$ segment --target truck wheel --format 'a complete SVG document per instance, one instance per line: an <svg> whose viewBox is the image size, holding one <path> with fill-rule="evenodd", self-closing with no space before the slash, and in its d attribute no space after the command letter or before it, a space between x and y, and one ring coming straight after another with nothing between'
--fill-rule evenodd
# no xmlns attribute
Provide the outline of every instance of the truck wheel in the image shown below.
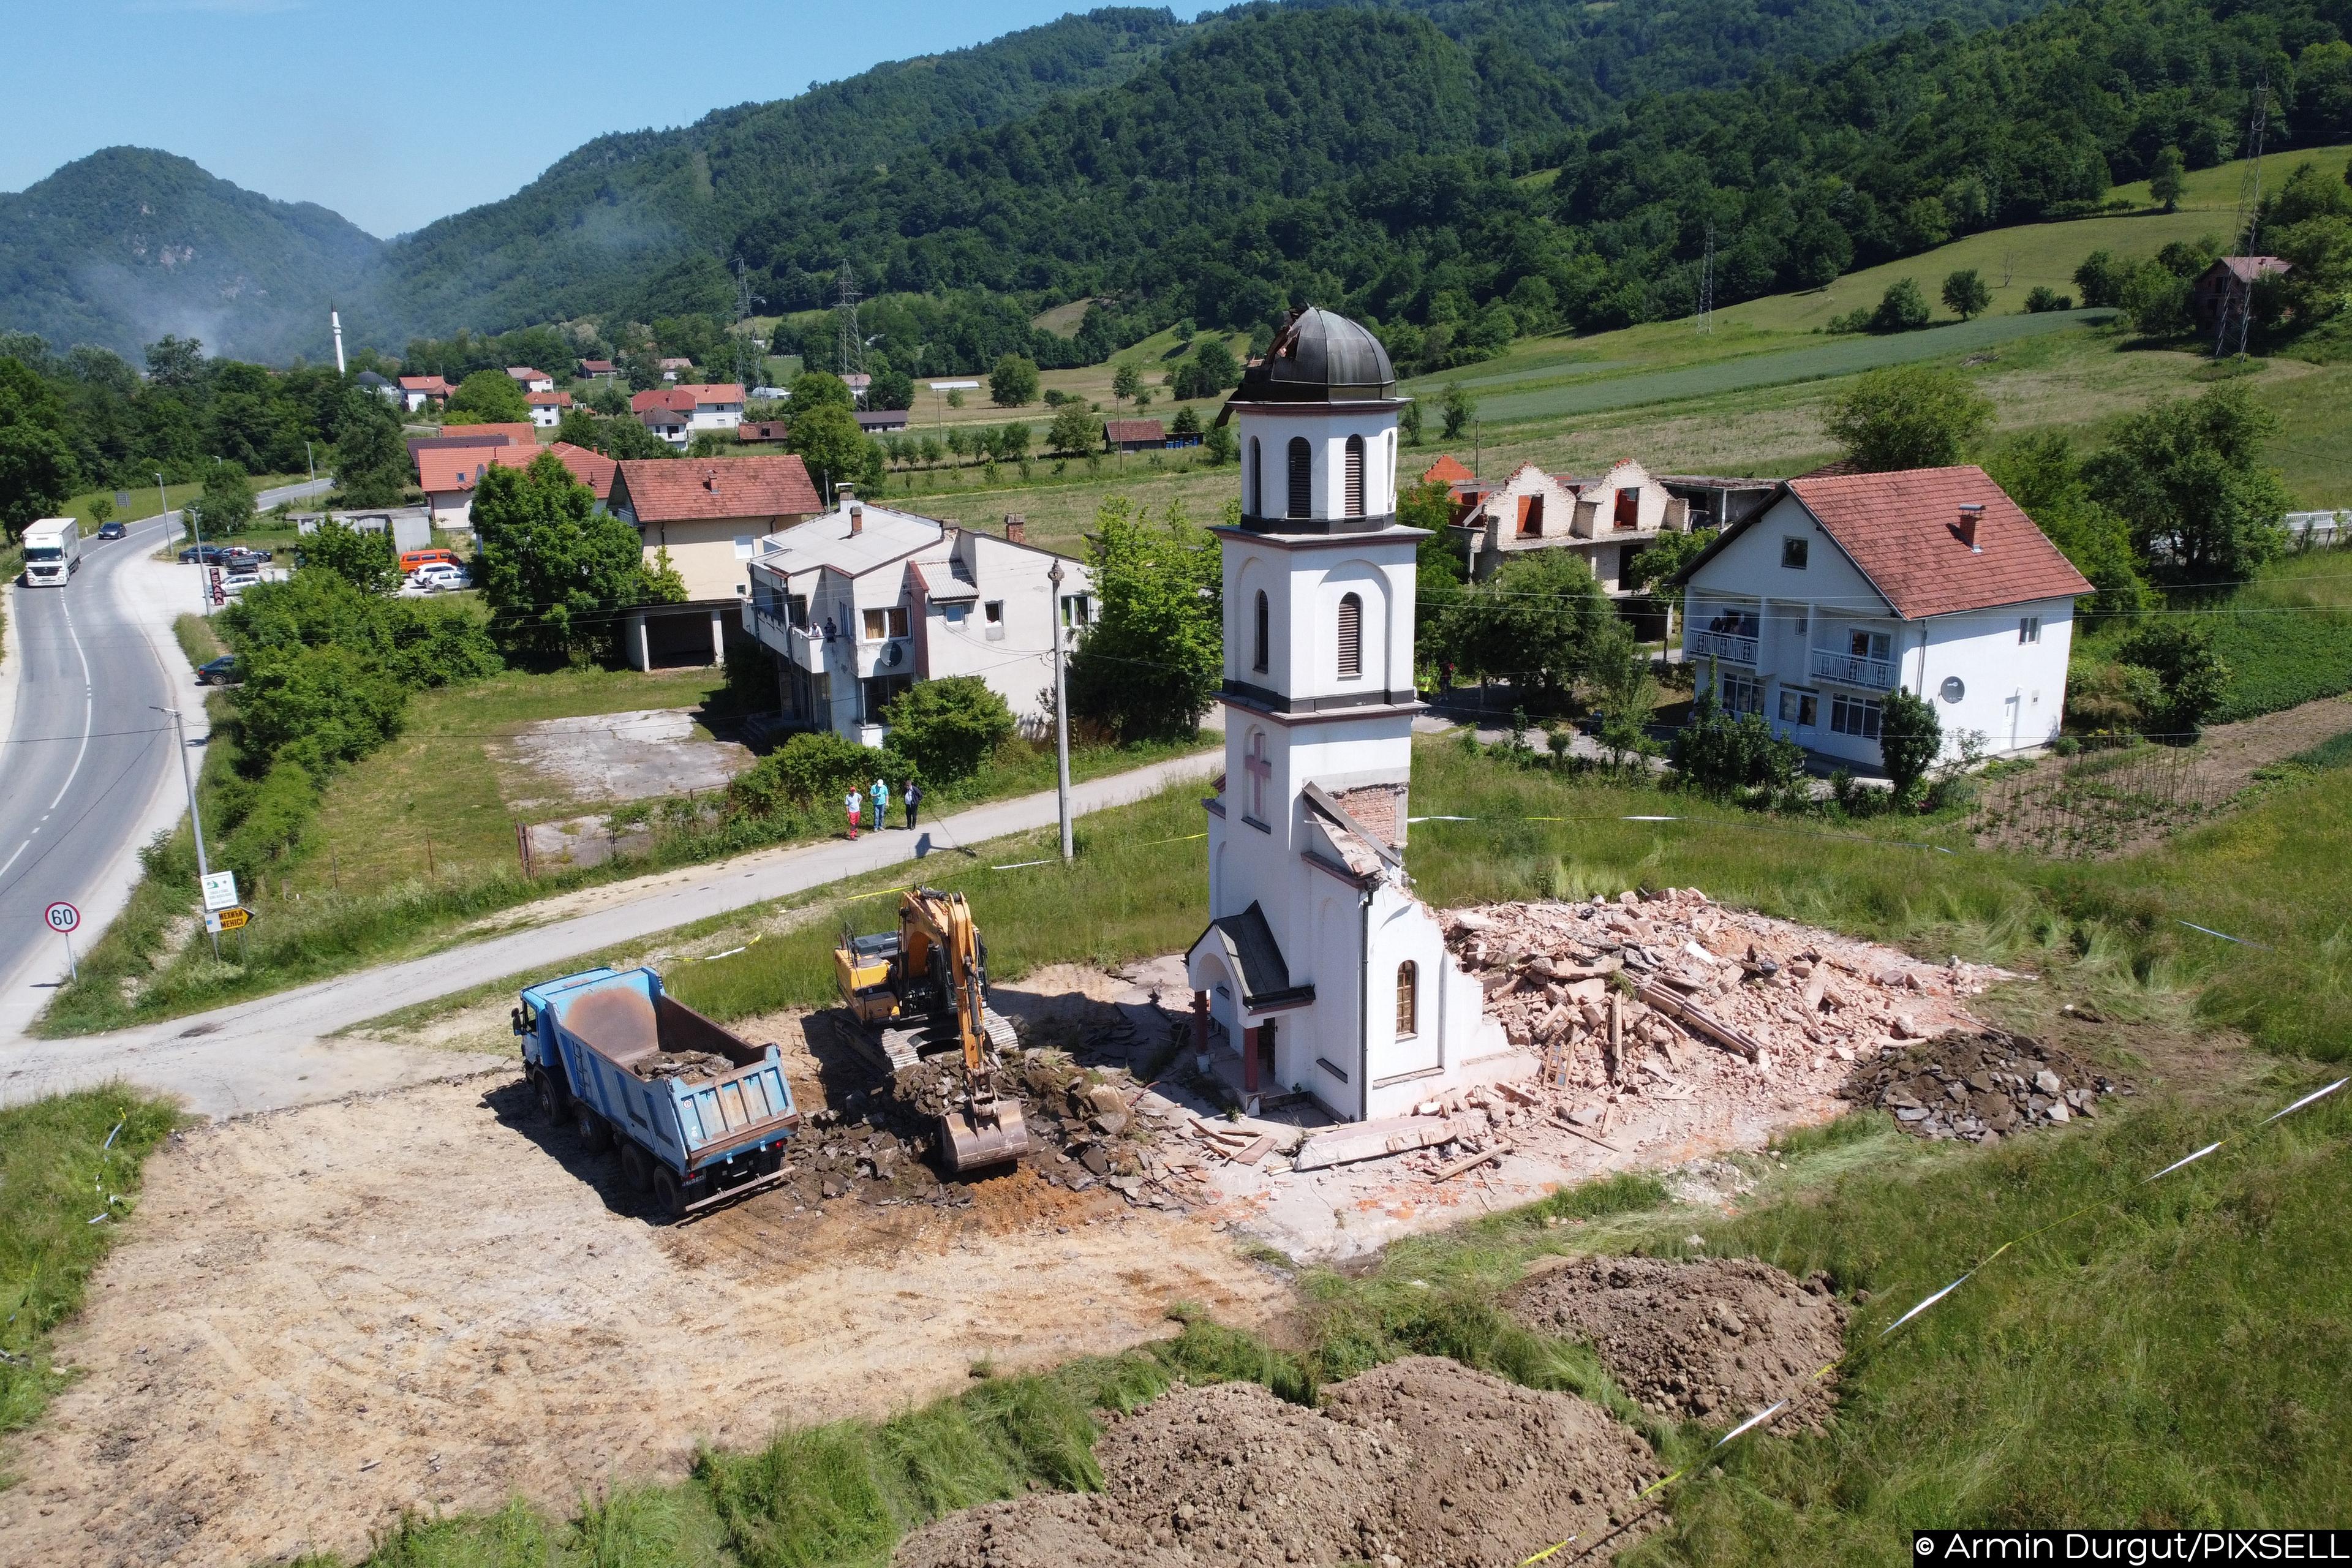
<svg viewBox="0 0 2352 1568"><path fill-rule="evenodd" d="M560 1121L562 1110L552 1079L543 1070L534 1069L531 1075L540 1110L544 1119L551 1123Z"/></svg>
<svg viewBox="0 0 2352 1568"><path fill-rule="evenodd" d="M663 1218L674 1221L681 1216L683 1206L681 1189L675 1174L666 1164L655 1167L653 1177L653 1187L656 1208Z"/></svg>
<svg viewBox="0 0 2352 1568"><path fill-rule="evenodd" d="M583 1143L592 1152L602 1152L610 1146L612 1140L611 1130L603 1118L583 1103L575 1107L575 1126Z"/></svg>
<svg viewBox="0 0 2352 1568"><path fill-rule="evenodd" d="M633 1191L645 1193L652 1184L652 1163L643 1148L632 1141L623 1144L620 1156L623 1173L626 1183Z"/></svg>

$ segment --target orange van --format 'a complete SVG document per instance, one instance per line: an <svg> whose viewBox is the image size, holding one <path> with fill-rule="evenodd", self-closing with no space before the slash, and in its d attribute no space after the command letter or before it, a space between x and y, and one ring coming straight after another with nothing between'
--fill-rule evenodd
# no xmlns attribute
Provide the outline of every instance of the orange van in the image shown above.
<svg viewBox="0 0 2352 1568"><path fill-rule="evenodd" d="M399 570L403 576L409 575L424 565L438 562L462 567L463 563L452 551L441 547L404 552L399 557Z"/></svg>

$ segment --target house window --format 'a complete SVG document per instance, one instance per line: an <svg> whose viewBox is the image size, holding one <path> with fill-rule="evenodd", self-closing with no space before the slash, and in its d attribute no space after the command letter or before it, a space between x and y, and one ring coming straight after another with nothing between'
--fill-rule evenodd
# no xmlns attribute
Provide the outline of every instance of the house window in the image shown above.
<svg viewBox="0 0 2352 1568"><path fill-rule="evenodd" d="M1082 628L1090 625L1091 610L1089 595L1079 594L1064 595L1061 602L1063 626L1067 628Z"/></svg>
<svg viewBox="0 0 2352 1568"><path fill-rule="evenodd" d="M1297 519L1307 518L1311 512L1312 456L1309 443L1304 437L1294 437L1287 446L1287 517Z"/></svg>
<svg viewBox="0 0 2352 1568"><path fill-rule="evenodd" d="M2020 645L2039 644L2041 634L2041 618L2037 616L2021 617L2019 624L2018 641Z"/></svg>
<svg viewBox="0 0 2352 1568"><path fill-rule="evenodd" d="M1397 973L1395 1031L1398 1038L1408 1038L1417 1035L1417 964L1411 960L1400 963Z"/></svg>
<svg viewBox="0 0 2352 1568"><path fill-rule="evenodd" d="M895 606L885 608L867 608L863 613L865 640L877 641L907 637L909 632L909 615L906 607Z"/></svg>
<svg viewBox="0 0 2352 1568"><path fill-rule="evenodd" d="M1263 590L1255 595L1254 608L1255 624L1253 671L1262 673L1268 671L1270 658L1270 611L1268 596Z"/></svg>
<svg viewBox="0 0 2352 1568"><path fill-rule="evenodd" d="M1638 488L1619 489L1615 495L1612 522L1614 528L1623 530L1638 529L1641 491Z"/></svg>
<svg viewBox="0 0 2352 1568"><path fill-rule="evenodd" d="M808 600L805 595L793 595L787 600L788 613L788 624L793 627L805 629L809 625L808 617L809 614Z"/></svg>
<svg viewBox="0 0 2352 1568"><path fill-rule="evenodd" d="M1784 569L1803 570L1807 568L1809 553L1809 540L1800 536L1787 536L1781 542L1781 564Z"/></svg>
<svg viewBox="0 0 2352 1568"><path fill-rule="evenodd" d="M1764 687L1762 681L1755 678L1726 672L1720 675L1720 697L1723 708L1735 717L1748 714L1761 714L1764 710Z"/></svg>
<svg viewBox="0 0 2352 1568"><path fill-rule="evenodd" d="M890 702L911 688L914 678L901 675L868 678L860 681L861 696L864 706L863 722L877 724L885 722L884 715Z"/></svg>
<svg viewBox="0 0 2352 1568"><path fill-rule="evenodd" d="M1642 552L1643 546L1628 544L1618 547L1615 581L1622 585L1629 584L1634 575L1634 562Z"/></svg>
<svg viewBox="0 0 2352 1568"><path fill-rule="evenodd" d="M942 606L942 616L950 626L961 626L967 617L969 606L961 604L951 604Z"/></svg>
<svg viewBox="0 0 2352 1568"><path fill-rule="evenodd" d="M1889 658L1891 651L1891 640L1888 633L1852 630L1848 633L1849 655L1852 658L1874 660L1884 662Z"/></svg>
<svg viewBox="0 0 2352 1568"><path fill-rule="evenodd" d="M1003 625L1004 616L1003 601L989 601L984 604L983 608L984 620L987 625L1000 627Z"/></svg>
<svg viewBox="0 0 2352 1568"><path fill-rule="evenodd" d="M1346 442L1344 451L1344 497L1345 515L1349 517L1363 517L1366 513L1365 476L1365 444L1361 436L1350 436Z"/></svg>
<svg viewBox="0 0 2352 1568"><path fill-rule="evenodd" d="M1339 601L1338 619L1338 675L1343 679L1358 678L1362 674L1361 619L1362 606L1360 595L1349 592Z"/></svg>
<svg viewBox="0 0 2352 1568"><path fill-rule="evenodd" d="M1819 722L1819 701L1817 693L1785 688L1780 693L1780 718L1782 722L1802 729L1816 728Z"/></svg>
<svg viewBox="0 0 2352 1568"><path fill-rule="evenodd" d="M1543 497L1539 495L1518 497L1517 510L1517 535L1523 538L1541 537L1543 530Z"/></svg>
<svg viewBox="0 0 2352 1568"><path fill-rule="evenodd" d="M1840 692L1832 698L1831 727L1833 732L1875 741L1880 737L1882 705L1878 700L1849 697Z"/></svg>
<svg viewBox="0 0 2352 1568"><path fill-rule="evenodd" d="M738 560L750 560L754 553L754 536L734 536L733 542L734 558Z"/></svg>

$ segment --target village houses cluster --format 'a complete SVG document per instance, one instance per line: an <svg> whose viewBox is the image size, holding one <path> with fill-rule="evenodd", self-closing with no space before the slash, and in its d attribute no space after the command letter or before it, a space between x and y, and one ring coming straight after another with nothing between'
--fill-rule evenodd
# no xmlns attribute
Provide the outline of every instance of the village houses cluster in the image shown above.
<svg viewBox="0 0 2352 1568"><path fill-rule="evenodd" d="M1631 455L1582 477L1523 464L1490 480L1450 457L1402 465L1394 374L1376 338L1345 317L1296 312L1232 398L1242 517L1215 533L1223 568L1225 770L1207 803L1211 923L1187 954L1202 1047L1250 1092L1296 1089L1350 1121L1389 1116L1433 1094L1525 1070L1404 874L1412 719L1422 710L1412 632L1420 531L1398 522L1399 482L1444 487L1449 540L1477 583L1522 551L1566 551L1580 559L1645 639L1681 633L1671 651L1733 713L1754 714L1827 765L1877 769L1882 704L1897 687L1935 703L1948 744L1969 734L1995 754L2044 746L2060 731L2074 598L2092 590L2033 522L1979 468L1815 474L1787 480L1658 472ZM891 700L923 679L976 676L1034 733L1047 723L1054 647L1082 641L1097 613L1087 563L1030 543L1019 515L984 530L887 506L844 485L823 496L799 456L756 451L781 432L742 423L742 387L674 380L632 400L646 427L682 447L702 430L739 431L748 455L617 461L561 441L542 447L533 423L450 427L410 441L432 526L467 528L471 493L490 466L522 467L548 450L684 579L686 600L630 611L622 642L635 668L722 661L730 637L747 638L770 658L780 725L879 744ZM1637 584L1634 561L1664 536L1704 529L1716 537L1671 583ZM1149 447L1165 436L1117 420L1107 439ZM515 368L529 398L562 397L535 370ZM446 395L432 378L403 378L403 399ZM582 362L583 376L611 376L610 363Z"/></svg>

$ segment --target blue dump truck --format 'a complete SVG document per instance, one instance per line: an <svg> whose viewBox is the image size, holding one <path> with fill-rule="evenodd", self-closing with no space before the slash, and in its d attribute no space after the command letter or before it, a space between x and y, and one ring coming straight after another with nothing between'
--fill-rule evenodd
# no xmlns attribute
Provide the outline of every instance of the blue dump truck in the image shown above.
<svg viewBox="0 0 2352 1568"><path fill-rule="evenodd" d="M599 968L525 988L512 1016L530 1081L549 1121L572 1122L592 1151L618 1146L623 1172L633 1189L652 1194L658 1211L673 1220L773 1184L782 1178L786 1142L801 1122L774 1044L757 1048L666 994L657 972L643 967L625 971Z"/></svg>

